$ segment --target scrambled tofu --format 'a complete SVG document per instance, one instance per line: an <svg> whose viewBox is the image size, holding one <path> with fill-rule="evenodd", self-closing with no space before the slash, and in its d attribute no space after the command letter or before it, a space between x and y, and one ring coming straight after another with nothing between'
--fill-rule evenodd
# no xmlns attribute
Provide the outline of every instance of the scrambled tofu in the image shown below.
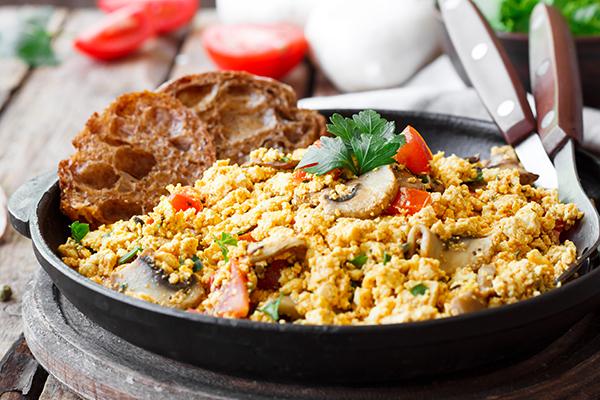
<svg viewBox="0 0 600 400"><path fill-rule="evenodd" d="M326 209L355 195L362 187L349 185L354 177L331 173L321 176L300 173L282 165L301 158L303 149L287 155L272 149L257 149L251 155L254 164L239 166L222 160L215 163L194 186L168 186L171 196L164 196L151 213L91 230L79 243L71 238L58 249L66 264L98 283L155 303L223 317L249 318L254 321L309 324L384 324L434 319L494 307L533 297L556 287L555 280L576 258L576 248L571 241L560 242L559 233L569 229L583 214L572 204L561 204L556 192L522 184L518 169L484 168L480 162L437 153L432 159L429 180L437 183L438 191L429 191L430 200L415 212L381 212L380 204L370 216L353 217ZM194 200L187 206L181 206L173 200L179 195ZM421 179L411 178L414 185Z"/></svg>

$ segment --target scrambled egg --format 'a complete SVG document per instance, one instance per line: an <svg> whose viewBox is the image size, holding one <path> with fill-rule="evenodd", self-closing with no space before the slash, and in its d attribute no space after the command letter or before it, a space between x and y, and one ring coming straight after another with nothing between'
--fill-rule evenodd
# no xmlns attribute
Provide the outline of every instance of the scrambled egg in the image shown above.
<svg viewBox="0 0 600 400"><path fill-rule="evenodd" d="M269 166L269 162L301 158L303 149L286 155L272 149L258 149L250 155L261 163L240 167L222 160L215 163L193 187L168 186L170 194L183 193L201 200L201 207L177 211L170 200L173 196L164 196L151 213L101 227L88 233L79 243L71 238L58 248L65 263L96 282L147 300L203 313L234 317L246 317L255 321L310 324L384 324L433 319L511 303L538 295L556 287L555 280L576 258L576 248L571 241L559 242L560 232L568 229L583 215L574 205L560 203L556 192L521 184L518 169L481 168L481 163L439 153L432 159L430 178L444 185L440 192L430 192L431 202L414 214L382 215L371 218L351 218L325 212L323 206L313 195L329 188L339 196L349 195L342 186L348 177L301 175L291 169L283 170ZM114 276L144 254L150 254L153 273L148 275L153 282L133 288ZM223 303L240 296L239 290L224 290L230 282L241 277L249 307L240 313L223 311ZM144 292L143 287L153 286L171 291L167 297ZM188 295L192 286L197 287L187 303L181 299ZM479 176L479 185L467 184Z"/></svg>

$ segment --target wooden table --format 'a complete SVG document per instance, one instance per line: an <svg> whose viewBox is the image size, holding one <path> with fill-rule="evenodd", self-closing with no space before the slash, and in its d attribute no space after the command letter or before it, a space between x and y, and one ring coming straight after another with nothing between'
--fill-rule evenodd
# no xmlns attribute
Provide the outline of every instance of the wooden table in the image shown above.
<svg viewBox="0 0 600 400"><path fill-rule="evenodd" d="M119 62L101 63L93 61L77 53L72 46L74 36L82 29L98 19L101 14L97 10L55 8L48 28L54 36L54 48L61 61L57 67L28 68L21 60L0 58L0 184L8 196L24 181L46 171L55 170L58 162L72 152L71 139L80 130L91 113L102 109L121 93L146 89L152 90L166 80L186 74L212 70L214 66L204 53L200 41L203 27L215 21L214 9L199 13L191 28L152 40L138 53ZM0 284L10 284L14 293L11 301L0 304L0 359L5 355L0 365L0 400L27 398L32 399L70 399L77 398L42 370L31 356L22 338L21 302L27 283L38 268L29 242L10 228L0 245ZM334 88L307 63L303 63L283 80L293 86L299 97L336 93ZM31 11L31 7L1 6L0 11L0 26ZM25 397L21 394L23 390L31 392Z"/></svg>

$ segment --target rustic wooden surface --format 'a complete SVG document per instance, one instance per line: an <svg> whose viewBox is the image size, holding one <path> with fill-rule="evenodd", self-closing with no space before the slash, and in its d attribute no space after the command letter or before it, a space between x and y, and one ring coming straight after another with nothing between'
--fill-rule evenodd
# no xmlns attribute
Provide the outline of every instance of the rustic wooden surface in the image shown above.
<svg viewBox="0 0 600 400"><path fill-rule="evenodd" d="M98 18L99 11L82 8L55 8L48 28L54 36L53 46L61 63L57 66L30 68L18 59L0 58L0 160L0 185L9 196L21 183L43 172L55 169L57 162L72 151L70 141L92 112L101 110L121 93L145 89L152 90L166 80L183 74L206 71L215 68L204 52L200 43L202 29L216 20L214 10L201 11L190 28L150 41L138 53L117 62L105 63L93 61L75 51L72 44L75 34ZM22 334L21 305L26 285L38 268L29 241L10 228L0 243L0 285L10 284L13 291L12 300L0 304L0 357L13 352ZM307 63L303 63L283 80L294 86L300 98L315 93L335 93L325 78L308 76L312 69ZM0 0L0 32L23 15L32 10L36 6L2 6L6 4L20 3ZM48 399L72 399L71 393L54 380L49 380L41 398ZM23 398L19 390L8 389L0 384L0 400ZM75 0L61 2L57 0L54 4L81 5ZM26 398L37 398L39 393L29 393ZM312 82L319 82L314 88Z"/></svg>
<svg viewBox="0 0 600 400"><path fill-rule="evenodd" d="M537 355L501 366L489 367L441 378L420 380L391 385L341 387L322 385L299 385L267 382L231 377L174 361L136 347L106 331L90 321L61 295L44 272L40 271L24 300L25 334L29 347L39 362L57 378L88 399L102 398L139 399L198 400L219 398L257 400L270 399L307 400L338 399L435 399L440 398L456 400L503 399L551 400L566 399L597 399L600 392L600 370L596 367L600 359L600 338L597 333L600 322L600 313L586 317ZM52 381L52 389L47 384L45 392L66 390Z"/></svg>

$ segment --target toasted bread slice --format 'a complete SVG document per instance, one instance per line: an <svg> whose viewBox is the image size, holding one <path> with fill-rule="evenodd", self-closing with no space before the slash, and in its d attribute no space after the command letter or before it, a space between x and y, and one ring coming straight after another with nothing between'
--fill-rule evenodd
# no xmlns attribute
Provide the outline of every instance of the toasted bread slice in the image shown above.
<svg viewBox="0 0 600 400"><path fill-rule="evenodd" d="M159 88L160 92L170 94L195 111L201 121L205 123L214 140L218 159L228 159L238 163L244 162L250 151L259 147L276 147L286 151L308 146L326 132L325 119L316 111L297 108L297 97L290 86L268 78L259 77L243 72L225 72L211 72L195 75L189 75L166 83Z"/></svg>
<svg viewBox="0 0 600 400"><path fill-rule="evenodd" d="M142 92L122 95L100 114L96 113L91 116L82 131L77 134L73 141L76 152L71 157L60 162L58 170L61 191L61 209L72 220L85 221L96 226L148 212L158 203L160 196L166 193L165 186L176 183L189 184L201 178L202 174L216 159L212 138L193 112L172 96L151 92Z"/></svg>

